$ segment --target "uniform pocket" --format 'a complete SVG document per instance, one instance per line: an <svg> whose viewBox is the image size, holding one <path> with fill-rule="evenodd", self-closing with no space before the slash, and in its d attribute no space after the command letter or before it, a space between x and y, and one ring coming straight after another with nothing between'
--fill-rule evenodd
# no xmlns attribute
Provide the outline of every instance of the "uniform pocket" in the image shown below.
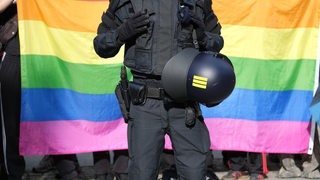
<svg viewBox="0 0 320 180"><path fill-rule="evenodd" d="M145 34L143 34L136 39L135 50L135 68L139 70L140 72L151 73L152 69L152 48L153 40L152 35L154 22L151 21L147 31Z"/></svg>
<svg viewBox="0 0 320 180"><path fill-rule="evenodd" d="M141 72L150 73L152 70L152 57L151 50L141 49L136 49L135 54L135 68L139 70Z"/></svg>

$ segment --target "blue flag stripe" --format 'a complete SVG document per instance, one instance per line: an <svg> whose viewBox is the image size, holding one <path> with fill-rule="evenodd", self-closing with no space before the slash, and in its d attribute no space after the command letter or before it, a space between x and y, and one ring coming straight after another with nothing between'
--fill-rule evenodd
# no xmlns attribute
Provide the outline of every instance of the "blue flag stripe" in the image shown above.
<svg viewBox="0 0 320 180"><path fill-rule="evenodd" d="M62 120L86 120L95 122L110 121L121 118L121 114L117 100L114 94L85 94L65 89L39 89L27 88L22 90L22 121L39 121ZM202 107L203 113L205 118L220 118L243 119L256 121L281 120L297 121L304 122L310 122L310 117L309 106L312 100L313 94L311 91L265 91L242 89L235 89L231 95L222 103L216 107L210 108ZM228 107L227 114L225 107Z"/></svg>
<svg viewBox="0 0 320 180"><path fill-rule="evenodd" d="M279 121L284 120L305 122L309 122L311 117L310 113L308 108L312 100L313 95L312 91L297 90L285 91L267 91L257 90L239 89L235 89L231 95L223 102L219 105L213 108L204 108L203 113L205 118L224 118L241 119L257 121L265 121L274 120Z"/></svg>

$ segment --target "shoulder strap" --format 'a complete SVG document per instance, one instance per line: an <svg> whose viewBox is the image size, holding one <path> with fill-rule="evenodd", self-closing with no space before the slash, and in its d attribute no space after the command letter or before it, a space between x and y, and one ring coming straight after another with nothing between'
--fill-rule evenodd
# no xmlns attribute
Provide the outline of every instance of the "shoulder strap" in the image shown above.
<svg viewBox="0 0 320 180"><path fill-rule="evenodd" d="M117 7L120 1L121 0L110 0L110 3L108 8L106 14L113 19L114 19L114 14Z"/></svg>

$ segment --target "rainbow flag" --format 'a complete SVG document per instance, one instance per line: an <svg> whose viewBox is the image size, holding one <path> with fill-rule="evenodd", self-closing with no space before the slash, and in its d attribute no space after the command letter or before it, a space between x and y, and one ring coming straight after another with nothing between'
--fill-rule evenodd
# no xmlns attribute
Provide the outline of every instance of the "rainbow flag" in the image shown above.
<svg viewBox="0 0 320 180"><path fill-rule="evenodd" d="M93 50L93 39L96 35L97 27L101 20L101 15L108 8L109 1L67 0L18 0L19 32L21 44L22 94L20 148L21 154L27 155L40 154L59 154L89 152L110 149L121 149L126 148L126 126L123 122L114 92L115 87L120 77L120 66L122 62L122 51L114 59L100 59Z"/></svg>
<svg viewBox="0 0 320 180"><path fill-rule="evenodd" d="M225 40L225 46L222 52L233 61L237 77L237 83L234 92L221 104L213 108L201 107L210 132L212 149L217 150L237 150L265 152L307 153L311 149L310 133L313 129L308 108L312 99L317 71L317 59L319 32L319 16L320 12L318 0L292 0L288 1L268 0L213 0L213 8L223 26L222 33ZM118 80L123 57L123 49L116 57L109 59L98 58L93 49L93 41L102 14L108 7L108 0L22 0L18 2L19 31L21 46L22 90L20 149L21 155L60 154L89 152L105 150L127 149L126 125L122 118L114 92ZM166 147L170 147L169 140Z"/></svg>
<svg viewBox="0 0 320 180"><path fill-rule="evenodd" d="M222 52L230 58L234 65L237 79L236 88L228 99L220 105L204 112L211 134L212 148L223 150L238 150L258 152L283 153L311 153L313 145L312 139L314 124L311 123L311 118L309 107L313 97L314 90L317 85L318 72L319 38L320 0L292 0L288 1L270 0L213 0L213 7L222 25L222 35L225 40L225 46Z"/></svg>

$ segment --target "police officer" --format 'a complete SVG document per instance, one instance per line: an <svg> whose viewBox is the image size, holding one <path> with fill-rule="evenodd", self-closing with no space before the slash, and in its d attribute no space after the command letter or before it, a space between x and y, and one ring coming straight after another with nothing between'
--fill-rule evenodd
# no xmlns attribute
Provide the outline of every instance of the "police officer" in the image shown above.
<svg viewBox="0 0 320 180"><path fill-rule="evenodd" d="M179 180L204 180L206 171L206 158L209 152L210 140L207 128L201 116L193 116L195 123L189 127L184 121L189 118L186 109L194 106L187 103L178 103L167 100L161 82L161 73L168 60L184 48L197 48L201 51L210 51L219 52L223 46L223 40L220 34L221 27L216 16L211 8L212 4L211 0L111 0L108 9L102 16L102 21L98 28L98 33L94 40L94 47L97 54L104 58L114 57L119 51L121 46L125 45L124 65L130 69L133 76L133 81L130 85L129 89L131 97L130 112L130 118L128 122L129 172L129 180L156 180L158 176L160 156L164 147L164 135L169 134L173 147Z"/></svg>
<svg viewBox="0 0 320 180"><path fill-rule="evenodd" d="M0 28L0 43L4 52L2 59L0 71L0 109L2 137L2 142L3 158L5 167L7 175L1 176L6 179L13 180L21 180L25 170L25 158L19 154L19 134L20 116L21 94L20 57L20 48L18 32L17 8L15 0L0 0L0 25L7 28Z"/></svg>

